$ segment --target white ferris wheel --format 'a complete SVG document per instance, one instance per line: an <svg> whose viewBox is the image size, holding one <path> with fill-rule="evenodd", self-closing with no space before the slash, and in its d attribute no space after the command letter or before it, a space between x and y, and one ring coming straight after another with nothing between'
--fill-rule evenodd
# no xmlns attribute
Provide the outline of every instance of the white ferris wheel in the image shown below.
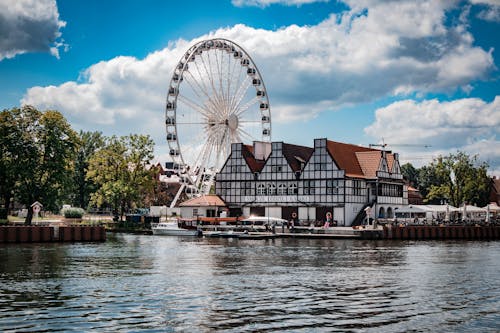
<svg viewBox="0 0 500 333"><path fill-rule="evenodd" d="M237 44L227 39L217 38L199 42L189 48L175 67L169 86L166 104L166 136L169 147L169 155L181 174L182 186L172 205L174 206L182 190L190 196L208 194L213 183L215 174L226 160L231 148L231 143L259 141L271 142L271 115L268 95L261 74L249 54Z"/></svg>

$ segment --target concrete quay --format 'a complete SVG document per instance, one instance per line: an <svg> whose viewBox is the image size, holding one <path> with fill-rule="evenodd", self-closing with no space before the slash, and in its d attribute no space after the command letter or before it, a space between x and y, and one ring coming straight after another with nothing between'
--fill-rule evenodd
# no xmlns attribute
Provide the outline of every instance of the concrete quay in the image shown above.
<svg viewBox="0 0 500 333"><path fill-rule="evenodd" d="M106 240L106 229L102 226L89 226L72 225L68 226L0 226L0 243L28 243L51 242L98 242Z"/></svg>

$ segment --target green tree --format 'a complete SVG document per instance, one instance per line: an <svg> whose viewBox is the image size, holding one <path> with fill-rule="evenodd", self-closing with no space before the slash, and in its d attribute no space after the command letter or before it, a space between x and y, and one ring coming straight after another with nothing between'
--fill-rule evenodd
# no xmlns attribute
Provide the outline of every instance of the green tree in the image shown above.
<svg viewBox="0 0 500 333"><path fill-rule="evenodd" d="M139 135L130 135L119 138L115 136L108 139L103 149L97 151L89 160L89 166L87 177L98 185L98 190L91 195L91 203L99 207L106 205L110 205L115 213L119 213L122 219L125 212L136 205L142 205L146 196L152 189L154 182L154 172L148 167L153 155L154 144L152 140L149 136Z"/></svg>
<svg viewBox="0 0 500 333"><path fill-rule="evenodd" d="M407 163L401 166L401 172L406 180L408 180L413 187L418 188L419 184L418 178L419 176L419 172L411 163Z"/></svg>
<svg viewBox="0 0 500 333"><path fill-rule="evenodd" d="M16 183L20 181L22 173L25 171L22 161L29 153L31 149L31 141L24 131L26 126L27 128L30 123L34 124L40 115L37 110L29 108L23 110L18 108L14 108L10 110L3 110L0 114L0 199L7 212L10 212L10 204L13 197Z"/></svg>
<svg viewBox="0 0 500 333"><path fill-rule="evenodd" d="M6 146L1 149L8 153L2 155L2 163L8 167L4 169L9 178L8 183L2 192L11 192L19 202L29 207L25 223L31 224L33 213L30 207L34 201L41 201L46 210L58 210L59 206L66 196L69 187L75 151L78 141L78 137L61 113L52 110L41 112L30 105L2 111L2 126L6 132L6 136L4 142ZM5 126L4 121L9 121L11 125Z"/></svg>
<svg viewBox="0 0 500 333"><path fill-rule="evenodd" d="M482 206L488 204L489 186L489 178L487 175L488 164L484 162L479 162L477 155L471 157L462 151L455 154L451 154L446 157L440 157L431 163L428 169L432 169L432 173L437 181L429 186L426 198L428 201L444 199L454 206L459 206L464 203L473 203Z"/></svg>
<svg viewBox="0 0 500 333"><path fill-rule="evenodd" d="M90 132L80 131L79 135L80 141L75 161L74 176L73 180L74 188L72 200L72 205L77 207L88 208L90 200L91 194L98 190L98 186L91 180L86 177L89 166L89 160L98 150L103 148L105 140L101 132Z"/></svg>

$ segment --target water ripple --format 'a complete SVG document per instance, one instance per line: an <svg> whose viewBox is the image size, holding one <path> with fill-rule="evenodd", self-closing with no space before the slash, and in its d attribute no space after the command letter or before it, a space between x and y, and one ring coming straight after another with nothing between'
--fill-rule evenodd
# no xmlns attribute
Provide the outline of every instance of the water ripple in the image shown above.
<svg viewBox="0 0 500 333"><path fill-rule="evenodd" d="M372 242L345 240L298 240L242 241L222 239L189 239L148 236L112 235L106 243L86 244L60 244L0 245L0 332L74 332L91 331L124 332L142 331L151 332L278 332L416 332L439 331L467 332L472 331L497 332L500 325L500 263L496 259L500 254L499 242Z"/></svg>

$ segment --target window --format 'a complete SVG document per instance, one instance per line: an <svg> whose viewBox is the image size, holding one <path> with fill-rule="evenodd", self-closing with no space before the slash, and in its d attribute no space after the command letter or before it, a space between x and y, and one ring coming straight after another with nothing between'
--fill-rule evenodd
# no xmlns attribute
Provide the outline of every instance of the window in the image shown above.
<svg viewBox="0 0 500 333"><path fill-rule="evenodd" d="M362 195L362 184L360 180L353 180L353 195L358 195L356 196Z"/></svg>
<svg viewBox="0 0 500 333"><path fill-rule="evenodd" d="M288 194L291 195L298 194L298 192L297 185L293 183L291 184L290 185L288 189Z"/></svg>
<svg viewBox="0 0 500 333"><path fill-rule="evenodd" d="M305 180L303 184L304 184L304 194L307 195L311 195L315 193L314 184L316 183L312 180Z"/></svg>
<svg viewBox="0 0 500 333"><path fill-rule="evenodd" d="M263 195L267 194L264 192L266 192L265 185L263 184L259 184L257 188L257 195Z"/></svg>
<svg viewBox="0 0 500 333"><path fill-rule="evenodd" d="M287 186L284 184L279 184L278 189L278 190L277 194L280 195L286 195L287 193Z"/></svg>
<svg viewBox="0 0 500 333"><path fill-rule="evenodd" d="M314 166L314 170L317 171L327 170L327 163L315 163Z"/></svg>
<svg viewBox="0 0 500 333"><path fill-rule="evenodd" d="M338 194L339 191L338 190L339 183L338 180L327 180L326 186L327 192L327 194Z"/></svg>
<svg viewBox="0 0 500 333"><path fill-rule="evenodd" d="M274 165L272 166L271 167L271 171L274 172L282 172L282 166L280 165Z"/></svg>
<svg viewBox="0 0 500 333"><path fill-rule="evenodd" d="M402 185L392 184L379 184L378 191L378 195L380 196L401 197L403 196L403 189Z"/></svg>
<svg viewBox="0 0 500 333"><path fill-rule="evenodd" d="M245 195L252 195L252 182L245 182L241 185L243 186L242 194Z"/></svg>
<svg viewBox="0 0 500 333"><path fill-rule="evenodd" d="M268 189L267 194L270 195L276 195L276 185L273 183L269 183L268 185Z"/></svg>

